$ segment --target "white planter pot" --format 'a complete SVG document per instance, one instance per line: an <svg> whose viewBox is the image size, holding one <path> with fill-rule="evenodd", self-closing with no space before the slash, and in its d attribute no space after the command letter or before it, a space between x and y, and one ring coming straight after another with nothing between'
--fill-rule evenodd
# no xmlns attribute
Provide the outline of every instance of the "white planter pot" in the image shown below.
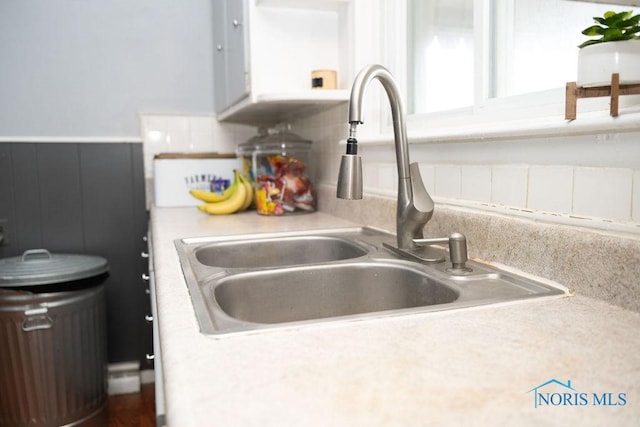
<svg viewBox="0 0 640 427"><path fill-rule="evenodd" d="M589 87L610 85L611 81L611 75L618 72L620 76L620 84L631 84L640 83L640 40L625 40L627 41L607 42L590 45L580 49L578 57L578 68L577 87Z"/></svg>

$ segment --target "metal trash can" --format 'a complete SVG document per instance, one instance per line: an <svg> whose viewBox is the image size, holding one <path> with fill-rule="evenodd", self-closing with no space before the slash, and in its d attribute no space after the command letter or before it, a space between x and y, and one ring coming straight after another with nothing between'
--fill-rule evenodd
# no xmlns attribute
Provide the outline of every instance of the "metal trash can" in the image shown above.
<svg viewBox="0 0 640 427"><path fill-rule="evenodd" d="M43 249L28 250L20 257L0 259L0 427L43 426L104 426L108 425L107 390L106 311L104 282L108 274L109 265L105 258L87 255L52 254Z"/></svg>

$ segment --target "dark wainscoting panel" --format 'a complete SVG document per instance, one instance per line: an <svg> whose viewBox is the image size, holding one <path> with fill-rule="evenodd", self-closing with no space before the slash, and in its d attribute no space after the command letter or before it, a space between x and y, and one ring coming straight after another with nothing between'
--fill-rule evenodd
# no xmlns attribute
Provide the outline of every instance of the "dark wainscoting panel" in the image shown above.
<svg viewBox="0 0 640 427"><path fill-rule="evenodd" d="M144 356L151 348L151 328L145 324L144 315L150 313L149 302L141 277L147 270L147 262L140 253L147 250L143 237L147 231L148 215L145 208L142 145L138 143L0 143L0 225L4 229L5 244L0 245L0 257L16 256L28 249L45 248L52 252L93 254L105 257L110 263L110 273L107 283L107 302L109 362L140 360L145 368Z"/></svg>

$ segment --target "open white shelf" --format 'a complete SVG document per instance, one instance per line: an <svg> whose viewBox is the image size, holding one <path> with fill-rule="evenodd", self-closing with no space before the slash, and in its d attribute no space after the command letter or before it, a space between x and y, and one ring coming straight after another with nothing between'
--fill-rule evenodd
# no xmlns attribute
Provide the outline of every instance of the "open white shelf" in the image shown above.
<svg viewBox="0 0 640 427"><path fill-rule="evenodd" d="M337 11L346 4L347 4L352 0L257 0L256 4L260 6L271 7L313 10Z"/></svg>
<svg viewBox="0 0 640 427"><path fill-rule="evenodd" d="M298 92L268 93L262 93L245 98L222 112L217 117L219 121L254 125L271 124L287 120L294 116L311 113L316 110L335 106L347 102L350 96L350 90L307 90Z"/></svg>

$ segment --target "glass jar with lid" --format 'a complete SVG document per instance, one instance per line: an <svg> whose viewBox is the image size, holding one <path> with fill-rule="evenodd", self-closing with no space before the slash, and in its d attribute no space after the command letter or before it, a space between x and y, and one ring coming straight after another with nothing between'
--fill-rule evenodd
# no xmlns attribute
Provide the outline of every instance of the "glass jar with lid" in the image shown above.
<svg viewBox="0 0 640 427"><path fill-rule="evenodd" d="M252 160L252 156L258 144L269 134L269 130L265 127L260 127L257 132L259 133L243 143L239 144L236 150L236 154L241 160L244 176L249 178L254 187L256 183L255 177L253 171Z"/></svg>
<svg viewBox="0 0 640 427"><path fill-rule="evenodd" d="M314 212L317 207L317 197L312 181L313 168L310 164L312 142L304 139L288 130L288 127L281 127L274 132L257 143L252 156L252 171L255 178L255 202L258 213L265 215L285 215L289 214Z"/></svg>

